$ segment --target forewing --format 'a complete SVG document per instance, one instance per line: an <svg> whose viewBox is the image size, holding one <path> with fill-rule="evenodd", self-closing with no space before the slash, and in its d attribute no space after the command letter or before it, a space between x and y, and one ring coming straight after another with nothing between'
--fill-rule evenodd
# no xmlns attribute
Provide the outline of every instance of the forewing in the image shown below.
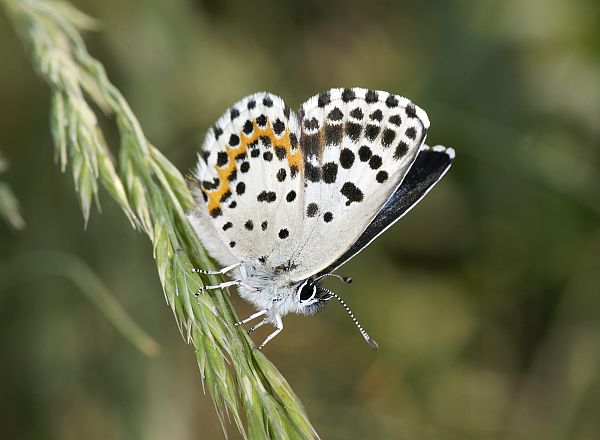
<svg viewBox="0 0 600 440"><path fill-rule="evenodd" d="M304 191L302 232L299 245L292 258L292 279L299 280L315 274L335 261L356 241L400 184L413 162L425 138L429 124L426 113L405 98L384 92L356 88L352 89L334 89L312 98L302 105L299 113L301 128L300 144L304 158Z"/></svg>
<svg viewBox="0 0 600 440"><path fill-rule="evenodd" d="M255 259L270 260L276 249L281 248L283 240L288 244L286 248L293 249L294 243L301 235L302 210L301 193L303 186L301 174L303 159L298 141L299 131L296 117L285 105L282 99L269 93L258 93L241 100L229 109L208 132L197 167L194 189L197 207L192 216L192 220L200 238L211 254L225 264Z"/></svg>
<svg viewBox="0 0 600 440"><path fill-rule="evenodd" d="M431 147L423 146L406 176L399 187L388 200L367 228L347 251L321 273L330 273L353 257L402 217L422 199L444 175L451 166L455 153L453 149L440 146Z"/></svg>

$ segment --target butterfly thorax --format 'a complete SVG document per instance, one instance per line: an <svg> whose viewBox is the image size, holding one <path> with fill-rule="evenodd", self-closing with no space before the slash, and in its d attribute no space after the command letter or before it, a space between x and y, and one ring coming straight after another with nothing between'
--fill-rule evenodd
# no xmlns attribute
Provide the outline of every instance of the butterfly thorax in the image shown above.
<svg viewBox="0 0 600 440"><path fill-rule="evenodd" d="M296 313L308 315L313 314L322 308L324 301L319 301L318 297L314 295L314 301L308 301L301 297L303 285L309 283L311 288L315 287L316 294L316 284L309 280L293 281L286 266L272 266L264 264L258 261L243 262L238 269L238 276L242 282L238 287L240 296L254 305L260 310L267 310L269 315L278 315L283 316L289 313Z"/></svg>

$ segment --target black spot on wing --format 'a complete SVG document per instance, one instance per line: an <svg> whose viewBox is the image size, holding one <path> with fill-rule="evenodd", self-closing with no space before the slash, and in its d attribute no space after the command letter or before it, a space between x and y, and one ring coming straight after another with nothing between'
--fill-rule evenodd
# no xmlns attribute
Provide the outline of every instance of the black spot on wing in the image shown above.
<svg viewBox="0 0 600 440"><path fill-rule="evenodd" d="M260 202L264 202L271 203L275 201L276 199L276 193L272 191L262 191L257 197L257 201Z"/></svg>
<svg viewBox="0 0 600 440"><path fill-rule="evenodd" d="M273 153L271 151L267 151L263 153L263 159L266 161L271 161L273 158Z"/></svg>
<svg viewBox="0 0 600 440"><path fill-rule="evenodd" d="M356 95L354 91L354 90L347 88L345 89L344 89L341 95L342 101L346 103L354 100L355 98L356 100Z"/></svg>
<svg viewBox="0 0 600 440"><path fill-rule="evenodd" d="M382 170L377 173L376 178L377 182L382 183L384 183L388 178L389 177L387 172Z"/></svg>
<svg viewBox="0 0 600 440"><path fill-rule="evenodd" d="M370 104L378 102L379 97L377 92L372 90L370 90L366 93L365 100L366 102Z"/></svg>
<svg viewBox="0 0 600 440"><path fill-rule="evenodd" d="M259 127L265 127L267 123L267 119L265 115L262 114L256 118L256 122Z"/></svg>
<svg viewBox="0 0 600 440"><path fill-rule="evenodd" d="M240 143L240 139L238 135L234 134L230 135L229 144L231 147L235 147Z"/></svg>
<svg viewBox="0 0 600 440"><path fill-rule="evenodd" d="M290 143L292 150L295 150L298 146L298 140L295 134L294 133L290 133L289 137L290 139Z"/></svg>
<svg viewBox="0 0 600 440"><path fill-rule="evenodd" d="M340 121L344 116L342 111L337 107L336 107L331 111L330 111L327 117L331 120L334 121Z"/></svg>
<svg viewBox="0 0 600 440"><path fill-rule="evenodd" d="M393 155L394 159L398 160L407 154L407 153L409 149L408 145L403 141L400 141L397 146Z"/></svg>
<svg viewBox="0 0 600 440"><path fill-rule="evenodd" d="M310 119L305 119L303 123L306 130L318 130L319 128L319 124L318 120L314 117Z"/></svg>
<svg viewBox="0 0 600 440"><path fill-rule="evenodd" d="M292 179L295 178L298 173L298 167L296 165L292 165L290 168L290 174Z"/></svg>
<svg viewBox="0 0 600 440"><path fill-rule="evenodd" d="M287 173L285 168L280 168L282 169L279 169L276 175L276 177L279 182L283 182L285 179L287 175Z"/></svg>
<svg viewBox="0 0 600 440"><path fill-rule="evenodd" d="M328 124L324 126L325 132L325 141L326 145L333 146L339 145L341 143L342 135L342 125L338 124Z"/></svg>
<svg viewBox="0 0 600 440"><path fill-rule="evenodd" d="M393 95L389 95L386 100L386 104L389 108L393 108L397 106L399 102L397 98Z"/></svg>
<svg viewBox="0 0 600 440"><path fill-rule="evenodd" d="M373 155L369 161L369 165L371 169L378 169L382 164L382 159L381 157L377 155Z"/></svg>
<svg viewBox="0 0 600 440"><path fill-rule="evenodd" d="M364 116L363 112L362 111L359 107L357 107L350 112L350 116L358 120L362 120Z"/></svg>
<svg viewBox="0 0 600 440"><path fill-rule="evenodd" d="M217 178L214 178L213 181L210 181L206 180L202 181L202 188L209 191L215 189L219 186L220 182L220 180L217 176Z"/></svg>
<svg viewBox="0 0 600 440"><path fill-rule="evenodd" d="M313 182L317 182L319 181L321 176L321 172L320 167L316 166L313 165L308 162L305 162L305 176L309 181Z"/></svg>
<svg viewBox="0 0 600 440"><path fill-rule="evenodd" d="M330 93L328 92L324 92L320 94L317 101L318 106L322 108L329 104L331 102Z"/></svg>
<svg viewBox="0 0 600 440"><path fill-rule="evenodd" d="M273 130L276 135L279 136L282 134L285 129L285 124L279 119L277 119L273 124Z"/></svg>
<svg viewBox="0 0 600 440"><path fill-rule="evenodd" d="M239 195L243 195L245 191L246 187L244 182L239 182L236 186L236 193Z"/></svg>
<svg viewBox="0 0 600 440"><path fill-rule="evenodd" d="M389 117L388 121L390 121L388 122L397 126L400 126L402 122L400 115L398 115L397 114Z"/></svg>
<svg viewBox="0 0 600 440"><path fill-rule="evenodd" d="M353 164L355 159L355 155L353 151L347 148L345 148L341 150L340 155L340 165L345 169L349 169Z"/></svg>
<svg viewBox="0 0 600 440"><path fill-rule="evenodd" d="M374 110L369 116L370 119L376 121L381 122L383 118L383 114L381 110L379 109Z"/></svg>
<svg viewBox="0 0 600 440"><path fill-rule="evenodd" d="M275 152L278 159L280 160L284 160L287 154L286 149L282 146L276 146L275 148Z"/></svg>
<svg viewBox="0 0 600 440"><path fill-rule="evenodd" d="M380 127L375 125L369 124L368 126L367 124L365 131L365 135L368 140L373 141L376 139L379 134L380 130Z"/></svg>
<svg viewBox="0 0 600 440"><path fill-rule="evenodd" d="M310 134L303 133L300 142L302 150L307 157L320 156L321 146L319 134L320 133Z"/></svg>
<svg viewBox="0 0 600 440"><path fill-rule="evenodd" d="M337 176L338 166L336 163L332 162L327 162L329 163L324 164L322 168L322 178L325 183L330 184L334 183L336 179Z"/></svg>
<svg viewBox="0 0 600 440"><path fill-rule="evenodd" d="M260 138L259 139L263 146L263 147L267 148L271 146L272 144L270 138L267 136L260 136Z"/></svg>
<svg viewBox="0 0 600 440"><path fill-rule="evenodd" d="M386 128L383 132L381 142L384 148L389 148L392 144L396 136L396 132L394 130Z"/></svg>
<svg viewBox="0 0 600 440"><path fill-rule="evenodd" d="M217 154L217 166L222 167L228 163L228 156L226 152L225 152L222 151Z"/></svg>
<svg viewBox="0 0 600 440"><path fill-rule="evenodd" d="M311 203L307 205L307 208L306 215L311 218L315 216L317 214L318 210L318 205L315 203Z"/></svg>
<svg viewBox="0 0 600 440"><path fill-rule="evenodd" d="M361 134L362 130L362 126L359 124L354 122L348 121L345 125L345 132L350 139L356 142L360 139Z"/></svg>
<svg viewBox="0 0 600 440"><path fill-rule="evenodd" d="M361 162L365 162L369 160L371 158L372 154L372 153L371 149L367 146L361 146L358 151Z"/></svg>
<svg viewBox="0 0 600 440"><path fill-rule="evenodd" d="M263 105L266 107L272 107L273 105L273 101L270 96L265 96L263 99Z"/></svg>
<svg viewBox="0 0 600 440"><path fill-rule="evenodd" d="M346 206L348 206L353 202L361 202L364 196L362 192L354 183L350 182L345 182L340 191L343 196L347 197Z"/></svg>

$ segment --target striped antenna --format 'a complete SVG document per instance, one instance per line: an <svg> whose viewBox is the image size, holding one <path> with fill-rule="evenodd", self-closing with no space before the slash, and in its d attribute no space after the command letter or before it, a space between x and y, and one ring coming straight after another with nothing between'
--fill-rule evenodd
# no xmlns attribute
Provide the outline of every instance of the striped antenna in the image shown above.
<svg viewBox="0 0 600 440"><path fill-rule="evenodd" d="M338 300L345 309L362 335L365 340L374 351L378 351L379 348L377 343L373 340L363 328L358 321L347 304L339 295L332 291L326 288L319 286L319 289L327 293Z"/></svg>

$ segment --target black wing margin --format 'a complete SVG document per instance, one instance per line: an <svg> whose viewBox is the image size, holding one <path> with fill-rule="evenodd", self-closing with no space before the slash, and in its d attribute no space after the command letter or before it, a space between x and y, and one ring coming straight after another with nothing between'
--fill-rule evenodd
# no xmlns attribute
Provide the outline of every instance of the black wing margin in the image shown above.
<svg viewBox="0 0 600 440"><path fill-rule="evenodd" d="M325 273L330 273L357 254L404 215L422 199L427 193L443 176L452 164L455 154L454 149L441 146L430 147L423 146L406 176L400 185L388 200L373 220L352 246L339 258L327 268L320 272L317 277Z"/></svg>

